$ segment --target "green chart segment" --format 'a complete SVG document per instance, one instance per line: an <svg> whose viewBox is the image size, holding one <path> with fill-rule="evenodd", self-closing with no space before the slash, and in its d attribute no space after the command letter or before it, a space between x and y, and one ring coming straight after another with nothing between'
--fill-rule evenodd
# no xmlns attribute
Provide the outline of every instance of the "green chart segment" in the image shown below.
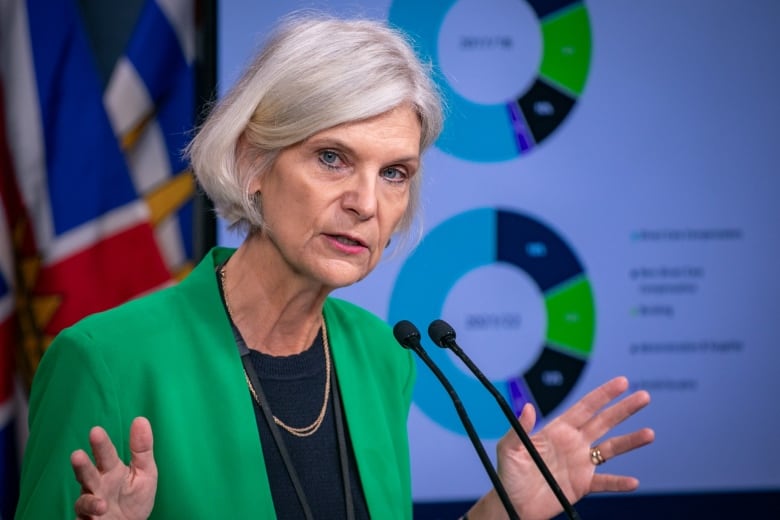
<svg viewBox="0 0 780 520"><path fill-rule="evenodd" d="M477 162L494 162L508 160L527 153L548 137L563 123L584 90L591 59L591 31L587 10L581 0L527 0L539 21L543 42L542 55L536 77L528 88L517 96L500 103L488 104L476 103L457 93L442 75L438 75L440 88L449 108L447 123L437 143L440 149L455 156ZM390 7L389 21L413 36L418 54L440 71L438 37L443 21L456 0L432 0L424 2L413 0L395 0Z"/></svg>
<svg viewBox="0 0 780 520"><path fill-rule="evenodd" d="M544 301L547 318L545 337L540 339L538 354L530 367L519 367L516 375L493 382L518 414L524 403L533 402L543 417L549 415L570 393L584 369L592 348L595 330L595 315L592 289L581 264L573 252L559 235L539 221L513 211L479 208L455 216L433 229L403 265L392 293L388 319L393 323L405 318L422 326L440 317L448 294L459 279L471 271L497 262L510 265L525 272L536 284ZM495 403L477 380L457 367L446 351L436 347L426 349L456 388L466 408L472 413L475 425L484 438L498 438L506 431L506 424L502 415L496 412ZM461 424L434 376L420 363L414 401L426 415L447 429L464 434ZM517 345L518 350L529 345Z"/></svg>

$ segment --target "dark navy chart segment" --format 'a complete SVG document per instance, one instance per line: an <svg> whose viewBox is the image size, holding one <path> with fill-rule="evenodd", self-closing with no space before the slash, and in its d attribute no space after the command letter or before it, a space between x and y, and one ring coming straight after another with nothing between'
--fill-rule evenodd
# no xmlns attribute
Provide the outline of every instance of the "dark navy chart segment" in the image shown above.
<svg viewBox="0 0 780 520"><path fill-rule="evenodd" d="M581 0L527 0L528 4L532 7L538 18L541 19L550 14L568 7L571 5L581 3Z"/></svg>
<svg viewBox="0 0 780 520"><path fill-rule="evenodd" d="M535 141L540 142L550 135L564 120L575 105L576 99L555 88L542 80L537 79L530 89L526 91L522 97L517 100L526 123Z"/></svg>
<svg viewBox="0 0 780 520"><path fill-rule="evenodd" d="M585 366L585 361L576 357L558 351L548 345L542 349L539 357L528 371L524 374L524 381L532 394L542 416L546 416L556 407L560 404L573 388Z"/></svg>
<svg viewBox="0 0 780 520"><path fill-rule="evenodd" d="M496 260L514 265L528 273L536 282L542 292L546 292L552 288L581 274L584 270L571 250L557 235L541 224L517 213L500 210L497 213L497 223Z"/></svg>

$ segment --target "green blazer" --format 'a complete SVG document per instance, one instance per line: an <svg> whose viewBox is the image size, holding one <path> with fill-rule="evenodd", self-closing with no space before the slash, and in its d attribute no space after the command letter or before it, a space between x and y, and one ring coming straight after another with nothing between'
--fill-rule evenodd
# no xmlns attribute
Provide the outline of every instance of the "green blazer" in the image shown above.
<svg viewBox="0 0 780 520"><path fill-rule="evenodd" d="M250 394L247 388L238 351L218 291L215 266L227 259L233 251L216 248L179 284L87 318L58 335L39 364L31 391L29 420L30 434L25 453L17 518L49 519L73 517L73 507L80 490L69 463L70 452L81 447L89 451L88 433L93 424L105 427L125 463L129 461L128 431L134 416L146 416L152 424L159 482L152 518L205 518L267 519L275 516ZM349 303L329 297L323 309L361 482L372 519L411 518L412 510L408 441L406 423L412 396L415 371L411 354L397 345L387 324L372 314Z"/></svg>

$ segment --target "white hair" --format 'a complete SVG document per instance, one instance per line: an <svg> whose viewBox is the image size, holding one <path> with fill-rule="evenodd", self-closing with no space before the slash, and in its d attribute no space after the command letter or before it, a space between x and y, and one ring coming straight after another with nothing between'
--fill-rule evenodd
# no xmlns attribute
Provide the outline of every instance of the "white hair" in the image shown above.
<svg viewBox="0 0 780 520"><path fill-rule="evenodd" d="M409 104L417 112L421 125L420 153L436 141L443 123L441 101L428 65L421 63L404 34L380 21L364 19L338 19L320 14L298 13L283 21L234 86L215 107L186 150L199 183L214 203L217 213L233 227L260 229L263 223L258 197L248 191L252 180L267 171L282 150L328 128L377 116L403 104ZM409 232L418 212L422 171L412 177L409 204L397 230Z"/></svg>

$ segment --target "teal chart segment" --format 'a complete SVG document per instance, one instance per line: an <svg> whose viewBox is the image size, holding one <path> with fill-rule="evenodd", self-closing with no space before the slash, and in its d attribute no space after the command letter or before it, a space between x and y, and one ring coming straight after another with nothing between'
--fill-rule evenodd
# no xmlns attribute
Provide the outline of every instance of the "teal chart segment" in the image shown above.
<svg viewBox="0 0 780 520"><path fill-rule="evenodd" d="M491 208L479 208L456 215L433 229L402 266L392 292L388 315L390 324L407 318L424 330L432 320L440 318L449 292L459 279L471 271L495 263L503 263L526 273L536 284L543 298L547 319L546 330L535 359L530 367L521 367L510 377L493 382L518 414L524 403L532 402L543 417L549 415L569 394L582 372L592 349L595 330L595 310L592 290L581 264L571 249L558 234L537 220L516 212ZM454 385L482 438L498 438L505 433L508 425L493 399L476 379L456 366L448 352L425 342L429 354ZM435 376L418 360L418 382L415 388L414 401L427 416L446 429L465 435L459 419ZM461 345L467 352L470 346Z"/></svg>
<svg viewBox="0 0 780 520"><path fill-rule="evenodd" d="M448 105L448 119L436 146L447 153L473 162L496 162L508 160L528 153L557 129L570 113L585 86L591 57L591 33L588 13L582 1L572 0L527 0L539 21L543 42L542 55L536 77L531 86L517 96L502 103L486 104L474 102L457 93L440 74L438 35L447 13L458 0L430 0L423 2L412 0L395 0L390 7L389 22L411 35L421 58L433 64L442 94Z"/></svg>

